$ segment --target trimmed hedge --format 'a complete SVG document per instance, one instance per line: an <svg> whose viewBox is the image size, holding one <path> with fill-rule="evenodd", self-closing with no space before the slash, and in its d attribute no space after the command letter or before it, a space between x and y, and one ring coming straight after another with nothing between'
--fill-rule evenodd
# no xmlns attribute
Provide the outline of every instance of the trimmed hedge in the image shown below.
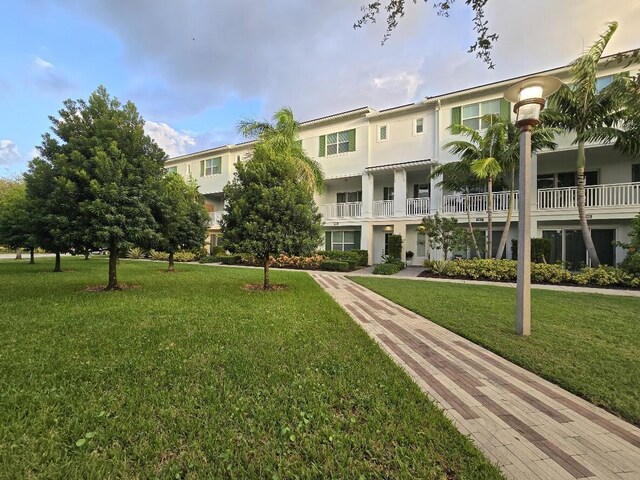
<svg viewBox="0 0 640 480"><path fill-rule="evenodd" d="M640 277L632 275L619 268L604 266L596 268L585 267L579 272L573 274L558 264L551 264L531 263L531 282L536 283L565 284L570 283L581 285L628 287L635 288L640 287ZM442 276L480 280L511 282L517 282L517 260L496 260L474 259L472 260L459 260L449 261L443 264L425 260L425 268L428 272Z"/></svg>
<svg viewBox="0 0 640 480"><path fill-rule="evenodd" d="M345 272L349 271L350 267L348 262L337 260L333 260L329 259L324 261L320 264L320 270Z"/></svg>
<svg viewBox="0 0 640 480"><path fill-rule="evenodd" d="M373 274L378 275L392 275L399 272L403 269L403 264L396 262L390 262L388 263L384 263L376 265L373 271Z"/></svg>
<svg viewBox="0 0 640 480"><path fill-rule="evenodd" d="M328 258L332 260L336 260L348 262L351 270L355 270L357 266L366 266L368 261L368 250L360 250L342 251L330 250L328 251L319 251L317 254Z"/></svg>

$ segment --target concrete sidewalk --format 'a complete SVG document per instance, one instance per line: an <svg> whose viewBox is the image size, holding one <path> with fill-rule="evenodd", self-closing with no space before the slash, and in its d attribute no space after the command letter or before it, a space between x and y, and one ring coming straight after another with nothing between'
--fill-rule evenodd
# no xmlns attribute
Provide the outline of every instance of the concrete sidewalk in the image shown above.
<svg viewBox="0 0 640 480"><path fill-rule="evenodd" d="M507 477L514 479L563 479L586 478L613 479L640 479L640 429L518 366L349 280L345 275L322 272L309 273L392 358L408 372L418 384L444 411L462 433L471 437L475 444L493 461L497 462Z"/></svg>

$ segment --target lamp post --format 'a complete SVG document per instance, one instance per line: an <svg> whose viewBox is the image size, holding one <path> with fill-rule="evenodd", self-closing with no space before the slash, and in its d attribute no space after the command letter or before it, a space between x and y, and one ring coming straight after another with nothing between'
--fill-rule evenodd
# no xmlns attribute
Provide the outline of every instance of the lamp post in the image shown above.
<svg viewBox="0 0 640 480"><path fill-rule="evenodd" d="M516 321L516 334L523 336L531 335L531 289L530 285L531 269L531 250L530 219L531 201L530 196L531 174L531 129L539 123L540 112L545 107L545 98L557 91L561 84L561 80L551 76L534 76L521 81L508 88L504 95L506 99L514 104L514 112L517 116L515 125L520 128L519 192L518 249Z"/></svg>

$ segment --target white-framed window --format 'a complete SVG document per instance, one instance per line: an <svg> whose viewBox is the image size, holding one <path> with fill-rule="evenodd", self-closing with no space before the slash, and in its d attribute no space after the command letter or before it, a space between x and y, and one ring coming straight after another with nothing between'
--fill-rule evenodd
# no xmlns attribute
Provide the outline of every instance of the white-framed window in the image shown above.
<svg viewBox="0 0 640 480"><path fill-rule="evenodd" d="M352 231L333 231L331 236L332 238L331 246L331 250L348 251L358 248L355 244L356 236L356 232Z"/></svg>
<svg viewBox="0 0 640 480"><path fill-rule="evenodd" d="M424 133L424 118L417 118L414 123L415 127L414 128L414 132L417 136Z"/></svg>
<svg viewBox="0 0 640 480"><path fill-rule="evenodd" d="M336 194L336 203L358 202L362 201L362 191L354 191L352 192L340 192Z"/></svg>
<svg viewBox="0 0 640 480"><path fill-rule="evenodd" d="M386 125L380 125L378 128L378 139L381 143L382 142L386 141L388 138L388 126Z"/></svg>
<svg viewBox="0 0 640 480"><path fill-rule="evenodd" d="M327 135L327 155L331 155L341 153L345 153L349 151L349 140L348 131L339 132Z"/></svg>
<svg viewBox="0 0 640 480"><path fill-rule="evenodd" d="M387 186L383 187L383 200L387 201L390 200L394 200L394 188L393 186L385 187Z"/></svg>
<svg viewBox="0 0 640 480"><path fill-rule="evenodd" d="M600 92L602 90L607 86L612 83L613 79L614 79L614 75L609 75L605 76L599 77L596 80L595 86L596 92Z"/></svg>
<svg viewBox="0 0 640 480"><path fill-rule="evenodd" d="M500 114L500 98L488 101L465 105L462 108L462 124L470 128L477 130L483 129L489 126L482 117L491 114Z"/></svg>
<svg viewBox="0 0 640 480"><path fill-rule="evenodd" d="M170 166L172 167L168 167L165 169L166 173L177 173L177 166Z"/></svg>
<svg viewBox="0 0 640 480"><path fill-rule="evenodd" d="M221 157L210 158L212 159L201 160L201 176L207 176L221 174Z"/></svg>

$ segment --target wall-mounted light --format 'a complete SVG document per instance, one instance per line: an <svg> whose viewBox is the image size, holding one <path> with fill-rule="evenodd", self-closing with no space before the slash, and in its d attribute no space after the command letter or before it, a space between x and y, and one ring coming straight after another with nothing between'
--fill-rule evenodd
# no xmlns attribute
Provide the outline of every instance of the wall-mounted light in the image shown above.
<svg viewBox="0 0 640 480"><path fill-rule="evenodd" d="M393 232L393 226L388 225L384 227L384 231L387 232Z"/></svg>

